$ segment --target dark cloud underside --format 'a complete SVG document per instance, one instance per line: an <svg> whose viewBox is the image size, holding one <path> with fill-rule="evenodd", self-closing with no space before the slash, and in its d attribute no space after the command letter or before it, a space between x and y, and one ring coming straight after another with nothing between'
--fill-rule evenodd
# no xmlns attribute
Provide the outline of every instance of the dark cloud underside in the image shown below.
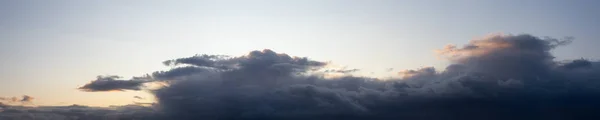
<svg viewBox="0 0 600 120"><path fill-rule="evenodd" d="M117 76L98 76L97 79L79 88L80 90L85 91L93 92L102 91L113 91L134 90L141 90L144 83L148 82L150 81L138 79L126 80L117 80L121 77Z"/></svg>
<svg viewBox="0 0 600 120"><path fill-rule="evenodd" d="M562 40L550 38L541 38L529 35L492 35L485 38L474 40L462 47L451 45L437 51L442 56L453 63L441 71L431 67L414 70L406 70L399 72L404 78L381 80L373 78L350 76L329 78L322 75L329 73L350 73L359 69L329 69L322 73L315 73L315 70L324 69L326 62L315 61L304 57L295 57L269 50L253 51L244 56L234 57L218 55L202 55L165 61L164 65L179 66L170 70L157 72L142 78L148 79L117 80L113 77L100 77L91 83L85 85L80 89L88 91L141 90L144 82L165 81L170 85L151 91L157 99L156 107L163 117L171 119L304 119L432 119L443 120L454 119L458 120L471 119L521 119L525 120L536 119L588 119L600 117L595 111L600 111L600 83L600 63L582 59L569 62L556 62L550 51L559 46L569 43L570 39Z"/></svg>

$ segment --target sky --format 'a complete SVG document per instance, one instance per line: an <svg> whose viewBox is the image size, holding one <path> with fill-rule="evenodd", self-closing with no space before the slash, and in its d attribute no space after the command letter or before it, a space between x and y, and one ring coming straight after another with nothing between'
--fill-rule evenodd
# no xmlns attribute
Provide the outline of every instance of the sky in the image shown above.
<svg viewBox="0 0 600 120"><path fill-rule="evenodd" d="M355 0L249 1L245 0L193 1L157 1L149 0L139 1L101 0L71 1L57 0L50 1L40 0L1 0L0 5L0 80L0 96L6 97L27 95L35 97L35 105L66 105L77 104L93 106L125 105L135 102L152 102L153 94L143 91L107 92L84 92L77 89L95 79L99 75L119 75L127 79L160 70L167 70L172 67L162 65L162 61L192 56L196 54L213 54L241 56L246 54L250 51L267 49L295 56L308 57L313 60L330 61L337 66L360 69L356 74L367 76L382 77L398 76L398 71L428 67L443 68L452 63L438 58L434 51L448 44L464 45L475 39L494 33L515 34L530 34L535 36L561 38L570 36L576 38L571 44L552 50L557 60L566 60L584 58L592 60L600 59L599 49L600 13L599 2L594 0L576 0L572 1L558 0L507 0L503 1L491 0L461 0L457 1L435 0L426 1L408 0L377 0L369 1ZM140 96L148 99L137 99L133 96Z"/></svg>

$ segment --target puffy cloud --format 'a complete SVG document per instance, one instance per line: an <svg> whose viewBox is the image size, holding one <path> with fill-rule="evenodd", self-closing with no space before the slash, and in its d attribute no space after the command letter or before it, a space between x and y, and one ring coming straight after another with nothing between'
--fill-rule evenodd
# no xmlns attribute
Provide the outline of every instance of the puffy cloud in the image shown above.
<svg viewBox="0 0 600 120"><path fill-rule="evenodd" d="M192 119L196 118L213 119L223 118L228 119L252 119L275 118L291 118L288 116L333 116L337 114L348 114L364 112L366 109L354 101L360 96L358 92L350 92L346 93L346 89L358 90L365 79L351 77L331 79L327 81L322 77L308 75L312 71L326 66L325 62L314 61L301 57L292 57L288 55L274 52L270 50L252 51L247 56L235 57L239 62L235 68L224 71L202 72L187 76L173 82L168 86L154 91L161 109L170 117L174 119ZM345 96L356 93L355 97Z"/></svg>
<svg viewBox="0 0 600 120"><path fill-rule="evenodd" d="M98 91L106 91L139 90L143 88L144 83L159 81L168 81L175 80L179 77L187 77L202 73L208 74L221 73L229 74L233 77L240 76L240 74L257 77L256 79L266 79L261 77L287 76L293 73L305 72L310 69L321 68L327 64L324 62L313 61L303 57L292 57L286 54L275 53L274 51L266 49L261 51L252 51L247 55L233 58L222 55L198 55L191 57L165 61L163 64L168 65L180 65L182 64L193 65L189 66L178 67L167 71L158 71L142 77L135 77L130 80L117 80L122 77L116 76L98 76L97 79L79 88L80 90L93 92Z"/></svg>
<svg viewBox="0 0 600 120"><path fill-rule="evenodd" d="M347 75L338 77L324 77L326 72L351 72L355 69L332 69L319 73L328 63L311 60L305 57L294 57L269 50L253 51L247 55L236 57L217 55L200 55L166 61L165 65L174 66L187 65L166 71L154 72L147 81L166 81L169 85L151 91L159 102L154 107L168 119L586 119L600 117L592 111L600 110L600 83L600 63L583 59L566 62L556 62L550 51L558 46L568 44L571 39L561 40L550 38L542 38L529 35L492 35L481 39L474 40L463 47L447 46L437 52L453 63L441 72L432 67L401 71L402 79L379 79ZM116 90L139 90L142 84L123 85L119 84L108 84L96 85L101 87L89 87L93 82L82 88L103 88L95 91ZM132 81L137 80L118 80L99 77L97 81Z"/></svg>
<svg viewBox="0 0 600 120"><path fill-rule="evenodd" d="M491 35L482 39L474 40L460 49L451 45L437 51L441 54L457 64L468 66L471 71L477 71L499 77L517 77L532 76L542 74L547 74L554 65L553 57L550 52L550 50L558 46L566 44L570 42L570 39L562 40L551 38L544 38L544 39L529 35Z"/></svg>

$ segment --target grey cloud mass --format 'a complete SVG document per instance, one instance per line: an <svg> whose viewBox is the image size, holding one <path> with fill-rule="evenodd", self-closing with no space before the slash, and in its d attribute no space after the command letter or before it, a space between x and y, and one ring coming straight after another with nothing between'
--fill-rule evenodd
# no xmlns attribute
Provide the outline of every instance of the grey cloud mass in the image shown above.
<svg viewBox="0 0 600 120"><path fill-rule="evenodd" d="M102 91L114 91L133 90L141 90L143 84L149 82L148 80L145 80L141 78L136 78L129 80L117 80L121 77L117 76L97 76L97 79L92 81L84 86L77 88L83 91L93 92Z"/></svg>
<svg viewBox="0 0 600 120"><path fill-rule="evenodd" d="M542 38L524 34L522 35L493 35L472 41L462 47L450 45L438 50L439 55L453 63L441 71L432 67L400 71L401 79L381 79L347 75L339 77L324 77L329 72L351 72L355 69L346 70L326 69L327 63L275 52L270 50L252 51L247 55L236 57L217 55L202 55L165 61L165 65L177 67L167 71L160 71L133 80L119 80L115 77L99 77L94 81L81 87L84 91L141 90L146 82L163 81L169 83L165 87L149 90L157 98L157 103L152 106L161 117L180 120L203 119L211 120L220 119L328 119L387 119L466 120L485 119L497 120L512 119L522 120L539 119L591 119L600 117L595 111L600 111L600 76L600 62L585 60L585 59L557 62L550 51L571 41L570 37L566 39Z"/></svg>
<svg viewBox="0 0 600 120"><path fill-rule="evenodd" d="M206 72L210 70L206 68L197 67L193 66L186 66L184 67L180 67L174 68L170 70L166 71L161 71L153 72L151 76L156 79L161 80L169 80L174 79L178 77L185 76L187 76L201 72Z"/></svg>

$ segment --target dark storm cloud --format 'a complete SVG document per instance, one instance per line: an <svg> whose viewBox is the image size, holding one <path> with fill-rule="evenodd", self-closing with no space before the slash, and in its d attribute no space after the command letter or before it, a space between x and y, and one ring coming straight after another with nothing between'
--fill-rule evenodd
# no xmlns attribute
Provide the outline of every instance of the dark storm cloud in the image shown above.
<svg viewBox="0 0 600 120"><path fill-rule="evenodd" d="M563 40L548 38L541 38L529 35L492 35L485 38L474 40L463 47L447 46L437 52L452 62L446 69L439 71L432 67L400 71L401 79L380 79L354 76L326 77L326 72L355 71L351 69L330 69L322 71L327 63L311 60L305 57L294 57L269 50L253 51L244 56L232 57L201 55L167 61L163 63L170 66L189 65L165 71L157 72L150 77L155 80L169 81L169 85L152 91L158 102L155 107L169 119L343 119L495 119L587 119L600 117L593 111L600 111L600 84L600 63L583 59L566 62L556 62L550 51L555 48L570 42L570 38ZM120 89L127 88L129 86L113 86ZM140 84L135 84L133 88L139 89Z"/></svg>
<svg viewBox="0 0 600 120"><path fill-rule="evenodd" d="M93 92L102 91L113 91L134 90L141 90L143 86L141 86L145 83L149 82L149 80L146 80L142 78L135 78L131 80L117 80L121 77L117 76L97 76L97 79L83 86L78 88L79 89L83 91Z"/></svg>

